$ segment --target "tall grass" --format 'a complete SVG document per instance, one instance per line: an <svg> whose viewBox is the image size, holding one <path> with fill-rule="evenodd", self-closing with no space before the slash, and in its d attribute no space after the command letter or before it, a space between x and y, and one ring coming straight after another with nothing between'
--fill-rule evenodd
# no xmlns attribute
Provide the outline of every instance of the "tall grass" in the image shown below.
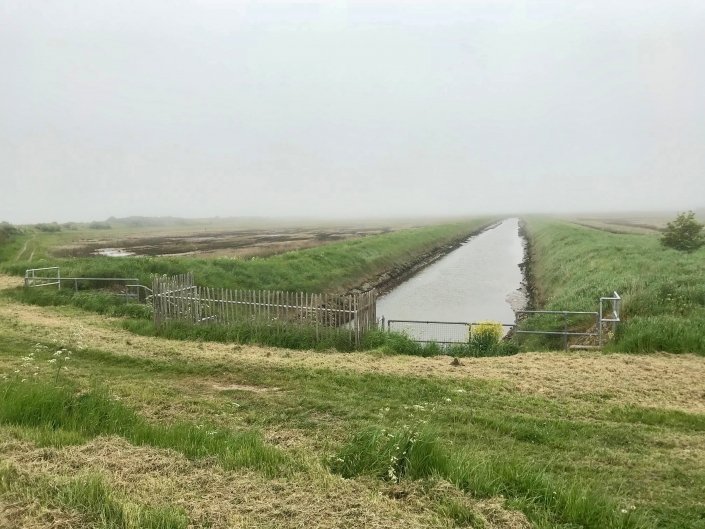
<svg viewBox="0 0 705 529"><path fill-rule="evenodd" d="M518 353L518 347L509 341L490 344L472 341L466 344L457 344L447 347L434 343L419 343L404 334L377 330L370 331L364 334L360 343L355 345L354 337L349 329L321 327L317 330L314 326L272 322L244 321L229 325L215 324L202 324L196 325L184 322L171 322L157 327L151 320L124 320L122 327L136 334L182 340L212 341L226 343L232 343L266 345L298 350L336 350L342 352L376 350L392 355L408 355L429 357L443 354L460 357L505 356Z"/></svg>
<svg viewBox="0 0 705 529"><path fill-rule="evenodd" d="M131 318L139 318L144 319L152 316L152 307L126 300L123 295L102 291L75 291L69 288L59 290L54 286L38 288L24 288L6 291L3 294L21 302L41 306L75 306L82 309L110 316L125 316Z"/></svg>
<svg viewBox="0 0 705 529"><path fill-rule="evenodd" d="M412 355L414 356L431 357L439 355L447 355L457 357L474 357L507 356L515 354L519 351L518 346L511 342L505 341L489 342L482 339L470 339L468 343L445 344L439 344L435 342L417 342L407 335L403 333L377 331L366 334L362 343L362 349L379 349L388 354Z"/></svg>
<svg viewBox="0 0 705 529"><path fill-rule="evenodd" d="M162 424L152 424L139 417L136 413L99 390L78 394L65 387L55 386L46 382L10 380L0 383L0 423L44 429L74 432L85 439L105 435L118 435L137 445L145 445L176 450L191 458L214 457L224 468L231 469L246 467L256 469L270 476L285 473L292 469L293 463L287 456L274 447L267 445L257 433L248 431L234 433L188 423Z"/></svg>
<svg viewBox="0 0 705 529"><path fill-rule="evenodd" d="M291 323L256 321L241 321L230 325L214 324L195 324L175 321L158 327L150 320L128 320L123 322L123 327L136 334L182 340L212 341L226 343L252 344L265 345L300 350L307 350L311 349L322 350L332 349L344 352L356 350L354 338L349 329L326 327L315 328L315 326Z"/></svg>
<svg viewBox="0 0 705 529"><path fill-rule="evenodd" d="M657 235L612 233L556 220L532 219L528 223L528 233L532 241L532 274L541 307L558 310L597 310L598 298L616 291L623 297L622 318L611 349L624 352L652 352L656 351L705 353L705 266L705 248L690 254L662 247Z"/></svg>
<svg viewBox="0 0 705 529"><path fill-rule="evenodd" d="M451 451L440 444L435 433L429 430L418 432L408 429L388 431L377 428L370 428L357 433L331 460L331 470L349 478L365 475L396 482L406 479L415 480L435 477L445 479L464 491L480 497L506 497L523 510L532 521L540 527L580 527L586 529L645 529L654 527L650 520L630 509L625 509L591 485L567 482L550 474L539 466L507 457L479 457L466 450Z"/></svg>

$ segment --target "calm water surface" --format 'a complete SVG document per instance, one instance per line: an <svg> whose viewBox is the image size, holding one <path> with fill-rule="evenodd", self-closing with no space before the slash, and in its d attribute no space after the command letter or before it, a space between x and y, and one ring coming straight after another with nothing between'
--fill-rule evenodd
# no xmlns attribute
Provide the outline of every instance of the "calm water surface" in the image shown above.
<svg viewBox="0 0 705 529"><path fill-rule="evenodd" d="M518 219L508 219L498 225L470 239L457 249L445 256L387 294L379 298L377 306L377 315L390 319L467 322L491 320L507 323L515 322L514 309L519 309L525 301L521 291L522 274L519 267L524 255L523 241L519 234Z"/></svg>

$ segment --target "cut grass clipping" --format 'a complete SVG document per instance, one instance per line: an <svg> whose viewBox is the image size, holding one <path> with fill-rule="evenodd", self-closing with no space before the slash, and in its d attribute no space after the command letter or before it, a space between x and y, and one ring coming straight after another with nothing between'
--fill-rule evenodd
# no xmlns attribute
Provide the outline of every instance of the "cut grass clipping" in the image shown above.
<svg viewBox="0 0 705 529"><path fill-rule="evenodd" d="M451 453L437 441L437 436L431 431L417 432L408 428L392 431L376 428L370 428L359 433L331 459L330 468L344 477L349 478L365 475L397 483L404 479L415 480L437 477L447 480L462 490L480 497L504 496L512 499L513 504L522 509L538 527L553 527L557 524L564 524L568 527L603 529L645 529L654 527L650 521L630 509L624 509L602 494L585 486L565 483L536 466L508 459L474 457L466 452Z"/></svg>
<svg viewBox="0 0 705 529"><path fill-rule="evenodd" d="M169 425L150 424L128 408L112 399L104 391L96 390L81 394L43 382L11 380L0 384L0 423L36 428L36 441L51 444L60 444L70 441L79 441L103 435L118 435L137 445L145 445L176 450L191 459L213 457L226 469L249 468L258 470L269 476L288 474L295 466L294 462L285 454L276 448L265 444L260 435L251 431L233 433L187 423L177 423Z"/></svg>
<svg viewBox="0 0 705 529"><path fill-rule="evenodd" d="M0 492L27 499L38 500L42 503L67 509L78 511L92 522L91 528L110 529L186 529L189 523L187 516L182 510L169 506L147 506L122 499L104 483L100 475L90 474L67 480L54 480L47 477L29 476L20 473L14 466L4 465L0 467Z"/></svg>

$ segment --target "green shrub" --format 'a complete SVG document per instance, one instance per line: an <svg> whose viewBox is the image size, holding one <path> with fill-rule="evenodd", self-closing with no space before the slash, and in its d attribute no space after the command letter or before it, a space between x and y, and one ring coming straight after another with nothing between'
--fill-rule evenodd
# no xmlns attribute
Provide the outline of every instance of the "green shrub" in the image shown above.
<svg viewBox="0 0 705 529"><path fill-rule="evenodd" d="M502 325L496 322L487 321L480 322L475 325L471 326L469 341L470 349L478 352L478 355L485 355L498 348L502 335Z"/></svg>
<svg viewBox="0 0 705 529"><path fill-rule="evenodd" d="M61 227L58 223L54 222L52 223L40 223L33 226L38 230L44 232L57 232L61 231Z"/></svg>
<svg viewBox="0 0 705 529"><path fill-rule="evenodd" d="M112 227L108 222L100 221L93 221L88 224L88 228L91 229L98 230L111 229Z"/></svg>
<svg viewBox="0 0 705 529"><path fill-rule="evenodd" d="M661 237L661 242L664 246L681 251L692 252L705 245L705 235L703 231L704 226L700 223L696 221L694 211L680 213L673 221L668 223Z"/></svg>
<svg viewBox="0 0 705 529"><path fill-rule="evenodd" d="M13 236L18 234L19 230L13 225L6 222L0 222L0 246L6 242Z"/></svg>

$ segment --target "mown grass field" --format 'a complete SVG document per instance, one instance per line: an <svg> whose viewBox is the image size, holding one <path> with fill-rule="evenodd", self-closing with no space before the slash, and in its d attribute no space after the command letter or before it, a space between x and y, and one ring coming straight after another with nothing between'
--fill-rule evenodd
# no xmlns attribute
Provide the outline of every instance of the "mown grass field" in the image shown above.
<svg viewBox="0 0 705 529"><path fill-rule="evenodd" d="M0 439L0 527L312 527L657 528L705 528L705 402L702 385L705 375L704 359L691 355L654 355L526 353L508 357L463 359L461 366L451 366L451 357L388 356L378 351L348 353L316 352L137 336L122 329L122 321L69 307L40 307L2 298L0 305Z"/></svg>
<svg viewBox="0 0 705 529"><path fill-rule="evenodd" d="M533 282L538 294L537 306L558 310L597 310L598 297L617 291L623 298L623 323L619 325L611 350L629 352L653 352L658 351L705 354L705 247L690 254L662 247L657 233L617 233L564 221L530 218L527 225L532 244L532 260Z"/></svg>

